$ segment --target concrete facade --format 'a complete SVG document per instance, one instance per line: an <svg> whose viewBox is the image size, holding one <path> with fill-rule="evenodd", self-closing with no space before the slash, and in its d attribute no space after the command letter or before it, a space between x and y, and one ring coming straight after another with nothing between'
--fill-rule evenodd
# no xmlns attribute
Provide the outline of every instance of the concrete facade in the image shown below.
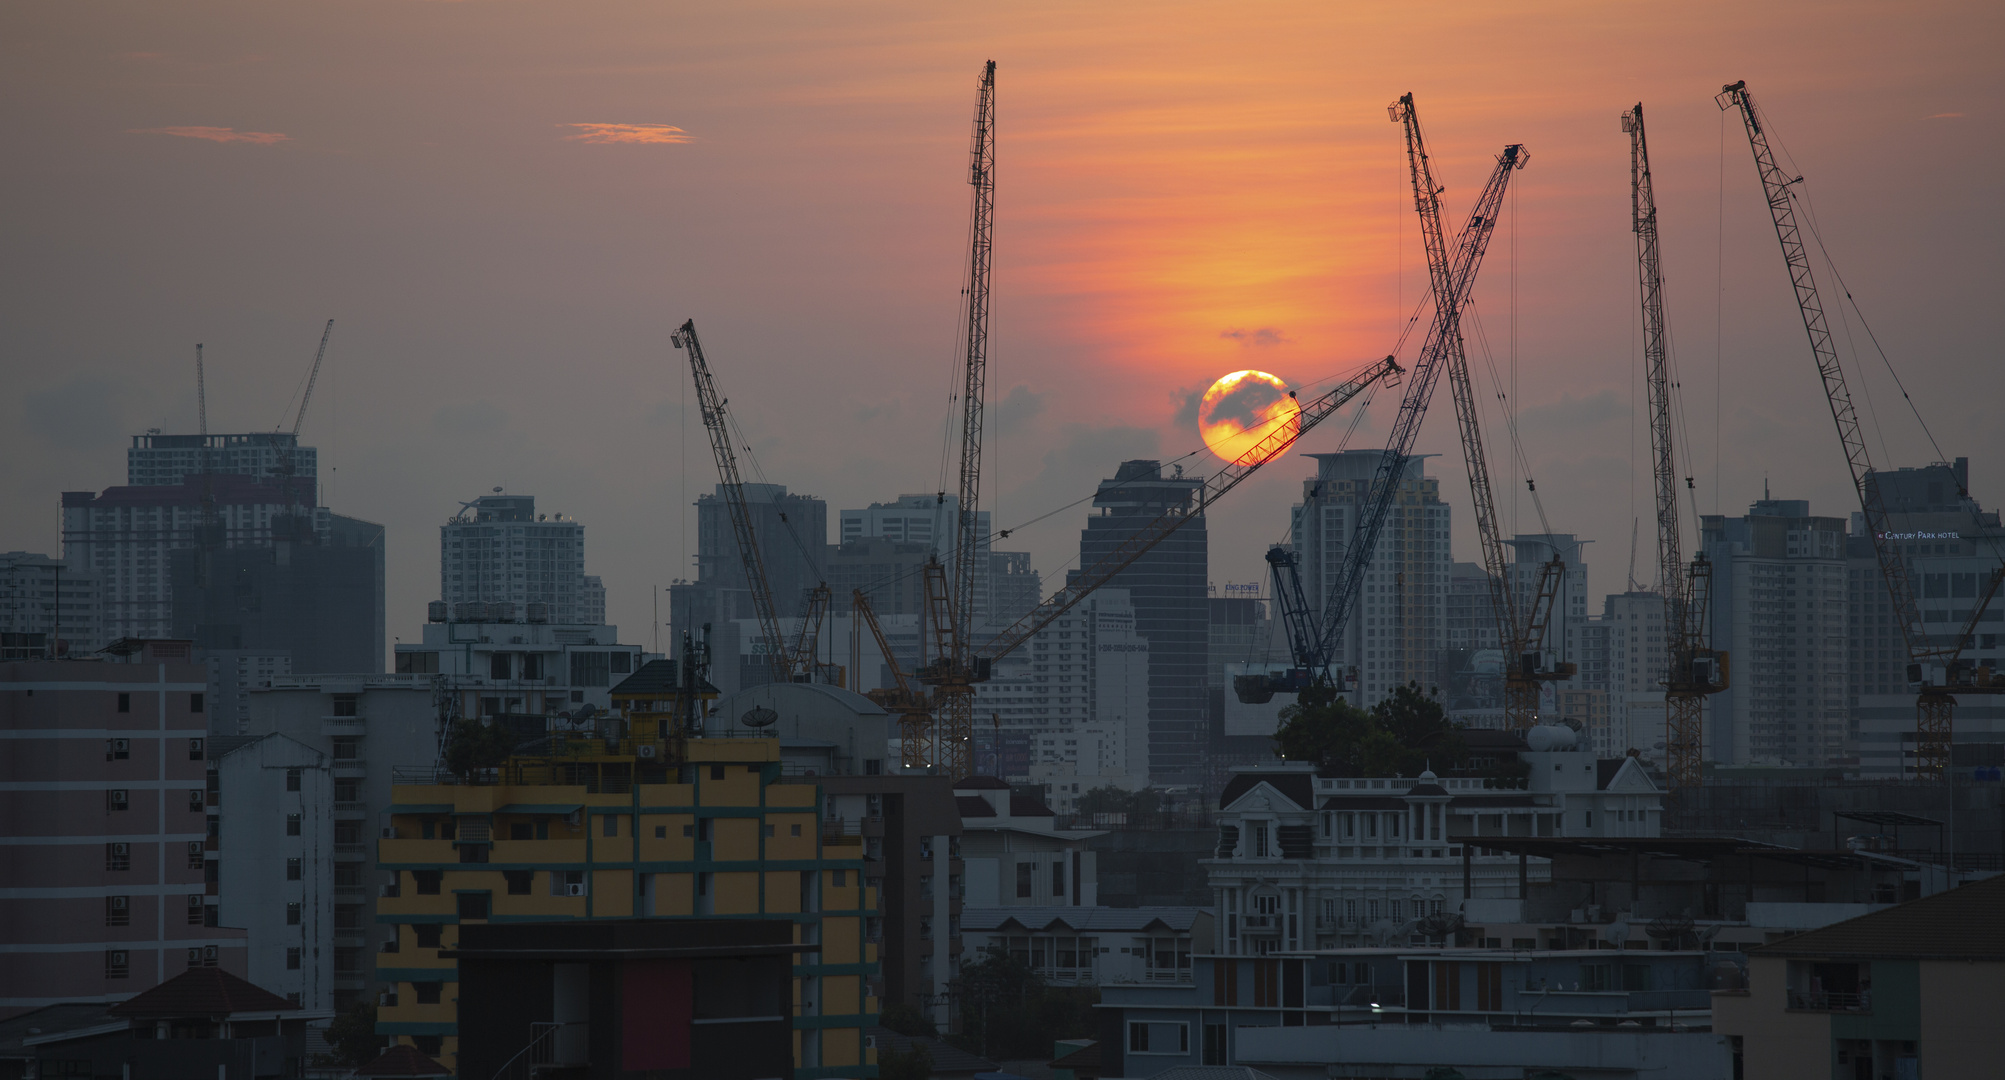
<svg viewBox="0 0 2005 1080"><path fill-rule="evenodd" d="M510 618L532 619L531 605L540 605L541 621L582 625L603 618L603 588L594 597L588 589L585 569L584 526L572 518L537 514L534 496L494 494L477 497L440 528L440 598L449 605L481 603L511 605Z"/></svg>
<svg viewBox="0 0 2005 1080"><path fill-rule="evenodd" d="M9 868L0 885L0 1013L8 1014L63 1002L123 1000L194 967L219 966L241 976L246 970L245 934L214 925L215 882L206 879L208 838L206 682L186 640L131 643L104 660L0 662L0 862Z"/></svg>
<svg viewBox="0 0 2005 1080"><path fill-rule="evenodd" d="M96 577L77 573L62 561L40 554L17 551L0 554L0 634L46 634L47 658L89 653L107 643L103 635Z"/></svg>
<svg viewBox="0 0 2005 1080"><path fill-rule="evenodd" d="M363 979L370 905L352 889L336 889L333 763L329 755L287 735L273 733L246 742L223 754L216 763L217 800L213 810L218 826L215 849L218 872L217 923L246 933L249 981L316 1014L344 1007L359 995L353 990L337 997L337 972L345 983ZM360 838L349 838L352 846L362 847Z"/></svg>

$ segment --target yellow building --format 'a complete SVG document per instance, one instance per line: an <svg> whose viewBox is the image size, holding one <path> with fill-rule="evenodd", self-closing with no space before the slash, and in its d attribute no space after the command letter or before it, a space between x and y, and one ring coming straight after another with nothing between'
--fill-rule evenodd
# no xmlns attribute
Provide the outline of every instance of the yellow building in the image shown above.
<svg viewBox="0 0 2005 1080"><path fill-rule="evenodd" d="M879 1004L864 988L877 969L877 948L865 940L866 922L877 914L876 891L862 885L863 855L856 845L824 845L819 827L820 785L783 779L778 739L751 737L681 739L672 734L673 700L642 696L648 681L673 686L673 664L656 660L614 691L623 713L575 736L553 735L535 751L445 782L395 786L390 825L378 843L378 866L396 877L378 904L378 920L397 925L396 950L377 955L377 978L394 992L378 1010L378 1030L453 1067L456 1053L456 963L438 954L456 945L459 924L619 918L773 918L794 922L796 942L808 946L794 967L794 1078L876 1076L875 1052L866 1048L864 1034L875 1022Z"/></svg>

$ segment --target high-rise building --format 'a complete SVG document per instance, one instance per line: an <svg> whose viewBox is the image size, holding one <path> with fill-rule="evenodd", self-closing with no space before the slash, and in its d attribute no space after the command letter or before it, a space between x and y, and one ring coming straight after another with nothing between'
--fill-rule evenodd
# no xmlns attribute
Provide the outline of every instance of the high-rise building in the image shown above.
<svg viewBox="0 0 2005 1080"><path fill-rule="evenodd" d="M959 508L958 495L902 494L890 503L873 503L865 509L847 509L840 511L840 543L846 545L858 540L874 538L921 547L928 557L937 556L945 566L950 582L959 573L955 565ZM988 622L995 607L990 584L993 558L990 548L991 512L979 509L976 514L977 541L974 623ZM1028 558L1025 554L1023 568L1028 571Z"/></svg>
<svg viewBox="0 0 2005 1080"><path fill-rule="evenodd" d="M1585 542L1572 534L1546 533L1542 534L1519 534L1506 541L1514 550L1516 556L1509 565L1509 581L1521 623L1526 618L1537 595L1544 566L1557 554L1564 562L1566 568L1553 603L1546 639L1547 649L1561 651L1561 660L1573 660L1564 654L1569 642L1568 629L1588 619L1587 568L1584 559Z"/></svg>
<svg viewBox="0 0 2005 1080"><path fill-rule="evenodd" d="M0 634L44 634L54 655L80 655L104 645L98 602L98 581L93 575L77 573L63 562L45 555L18 551L0 554Z"/></svg>
<svg viewBox="0 0 2005 1080"><path fill-rule="evenodd" d="M584 571L584 526L574 519L536 514L534 496L494 494L477 497L441 527L441 599L449 605L466 603L513 604L517 618L526 615L530 604L541 604L548 622L586 625L591 614L603 615L603 587L594 590Z"/></svg>
<svg viewBox="0 0 2005 1080"><path fill-rule="evenodd" d="M867 596L872 612L881 619L896 616L919 616L925 610L924 567L934 554L929 544L911 541L897 541L879 537L863 537L844 541L827 557L827 580L831 590L833 611L848 612L853 606L853 595L860 590Z"/></svg>
<svg viewBox="0 0 2005 1080"><path fill-rule="evenodd" d="M976 684L977 741L1023 734L1032 750L1025 764L1034 770L1041 764L1056 786L1059 772L1088 777L1091 786L1142 787L1151 772L1153 687L1150 643L1138 630L1139 617L1126 589L1104 588L1094 592L996 664L991 680ZM1097 733L1083 743L1078 731L1092 727Z"/></svg>
<svg viewBox="0 0 2005 1080"><path fill-rule="evenodd" d="M1451 564L1446 605L1446 648L1453 650L1496 650L1502 648L1491 595L1489 574L1480 564L1456 562Z"/></svg>
<svg viewBox="0 0 2005 1080"><path fill-rule="evenodd" d="M1201 772L1209 742L1208 706L1205 686L1208 645L1208 543L1203 506L1195 502L1202 482L1181 472L1166 477L1157 461L1133 460L1121 463L1114 478L1100 482L1081 542L1079 568L1092 568L1129 538L1168 512L1190 514L1192 519L1108 580L1105 586L1126 591L1133 607L1136 633L1147 642L1149 665L1148 773L1157 779L1196 778ZM1069 573L1068 584L1082 571Z"/></svg>
<svg viewBox="0 0 2005 1080"><path fill-rule="evenodd" d="M1823 766L1839 764L1848 757L1845 686L1846 596L1845 520L1811 515L1808 501L1765 498L1753 503L1746 517L1702 516L1702 545L1713 563L1712 645L1731 653L1731 687L1707 701L1707 757L1722 764Z"/></svg>
<svg viewBox="0 0 2005 1080"><path fill-rule="evenodd" d="M1968 492L1969 459L1957 458L1954 463L1873 472L1869 475L1889 513L1889 532L1910 567L1930 647L1952 647L1989 585L1990 575L2005 563L2005 534L1996 511L1985 511ZM1855 512L1846 545L1846 596L1849 612L1847 641L1849 725L1862 776L1891 779L1912 771L1916 715L1915 694L1907 679L1908 647L1893 617L1889 596L1862 514ZM1965 694L1958 697L1953 735L1957 744L2005 743L2005 708L1994 695ZM1962 659L1994 669L2005 663L2005 597L1993 597L1962 647Z"/></svg>
<svg viewBox="0 0 2005 1080"><path fill-rule="evenodd" d="M385 661L385 531L383 526L331 514L318 532L290 531L274 524L268 543L253 546L215 547L188 546L168 552L172 627L178 635L192 639L204 659L214 653L284 655L292 672L380 672ZM235 734L219 726L218 734Z"/></svg>
<svg viewBox="0 0 2005 1080"><path fill-rule="evenodd" d="M5 918L0 920L0 1016L66 1002L121 1001L191 969L215 965L241 977L247 970L244 932L218 927L208 884L209 757L204 674L186 641L126 642L92 660L21 660L0 664L0 734L4 734L7 783L0 786L0 865L6 866Z"/></svg>
<svg viewBox="0 0 2005 1080"><path fill-rule="evenodd" d="M1605 633L1606 675L1603 684L1609 695L1608 741L1594 746L1603 756L1614 757L1636 748L1646 760L1663 761L1665 756L1656 748L1667 740L1667 717L1664 684L1670 668L1669 630L1662 593L1641 590L1607 595L1599 622Z"/></svg>
<svg viewBox="0 0 2005 1080"><path fill-rule="evenodd" d="M1446 642L1447 606L1453 562L1449 505L1440 499L1438 480L1424 474L1424 454L1408 459L1351 612L1346 616L1337 666L1359 670L1358 701L1369 706L1411 680L1429 688L1440 684L1439 655ZM1303 501L1291 508L1291 541L1301 560L1302 581L1309 604L1321 616L1339 582L1344 559L1358 530L1384 450L1356 450L1305 455L1319 463L1315 476L1303 482Z"/></svg>
<svg viewBox="0 0 2005 1080"><path fill-rule="evenodd" d="M761 562L779 618L798 616L811 589L825 582L829 556L826 501L813 496L789 493L782 484L746 483L744 493ZM720 627L733 620L756 618L722 485L696 501L698 538L697 578L670 586L671 624L678 639L683 631L697 633L704 624Z"/></svg>
<svg viewBox="0 0 2005 1080"><path fill-rule="evenodd" d="M1043 600L1041 577L1031 564L1031 555L1027 552L991 552L989 558L989 620L993 626L1006 627L1038 607Z"/></svg>
<svg viewBox="0 0 2005 1080"><path fill-rule="evenodd" d="M309 491L317 487L317 449L298 445L296 436L288 432L267 432L243 434L169 435L152 432L134 437L128 452L128 486L178 485L205 472L259 478L280 478L289 475Z"/></svg>

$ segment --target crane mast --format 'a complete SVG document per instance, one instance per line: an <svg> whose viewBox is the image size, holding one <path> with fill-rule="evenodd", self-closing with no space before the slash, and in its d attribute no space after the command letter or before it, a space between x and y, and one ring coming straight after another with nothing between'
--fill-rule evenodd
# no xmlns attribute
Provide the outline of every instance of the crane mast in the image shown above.
<svg viewBox="0 0 2005 1080"><path fill-rule="evenodd" d="M1668 329L1664 311L1658 224L1641 102L1622 116L1622 130L1630 135L1632 167L1632 228L1636 237L1640 296L1644 333L1644 356L1654 468L1658 549L1658 582L1665 601L1665 625L1670 663L1665 679L1667 777L1672 788L1695 786L1701 782L1704 745L1704 696L1726 690L1726 655L1708 649L1712 566L1704 552L1696 552L1688 566L1682 558L1675 448L1672 421Z"/></svg>
<svg viewBox="0 0 2005 1080"><path fill-rule="evenodd" d="M1444 190L1434 178L1410 92L1388 107L1392 121L1403 125L1407 142L1410 175L1425 245L1430 252L1429 269L1436 310L1393 426L1392 433L1368 491L1366 505L1346 549L1334 587L1322 614L1318 637L1321 654L1334 657L1341 645L1344 622L1361 595L1365 572L1403 479L1436 379L1460 339L1459 315L1488 245L1511 174L1525 166L1529 156L1522 144L1506 145L1450 255L1440 225L1440 196ZM1493 574L1493 600L1509 606L1510 598Z"/></svg>
<svg viewBox="0 0 2005 1080"><path fill-rule="evenodd" d="M981 539L978 518L985 387L988 352L995 188L994 95L995 61L987 61L978 84L978 98L973 120L969 182L973 186L962 400L961 447L953 575L950 583L935 558L925 577L927 622L937 645L936 660L921 670L920 679L935 688L937 729L931 740L935 762L956 778L972 772L974 683L987 679L987 666L977 664L971 652L971 633Z"/></svg>
<svg viewBox="0 0 2005 1080"><path fill-rule="evenodd" d="M725 409L728 400L720 398L691 319L686 321L671 337L673 347L687 352L703 422L709 435L732 530L757 621L765 640L767 657L773 682L792 682L794 666L781 631L769 581L763 565L727 425Z"/></svg>
<svg viewBox="0 0 2005 1080"><path fill-rule="evenodd" d="M1410 94L1396 102L1391 115L1405 130L1415 201L1437 304L1436 322L1441 331L1430 338L1445 360L1485 566L1493 613L1499 629L1499 641L1510 661L1506 671L1506 718L1511 729L1522 730L1535 723L1541 683L1571 676L1573 665L1551 666L1542 663L1545 632L1565 567L1557 552L1542 568L1532 604L1520 621L1514 592L1509 583L1510 561L1505 554L1481 429L1480 414L1468 368L1465 339L1460 327L1461 307L1468 295L1455 296L1451 291L1456 274L1442 237L1439 189L1434 186L1414 103ZM1496 206L1481 220L1472 217L1471 227L1493 228ZM1410 655L1415 645L1404 639L1401 644ZM1399 626L1409 628L1402 610Z"/></svg>
<svg viewBox="0 0 2005 1080"><path fill-rule="evenodd" d="M852 598L853 612L869 630L892 676L894 684L892 688L871 690L865 695L896 717L901 737L901 767L918 768L931 763L932 715L925 691L914 685L902 669L864 591L856 588Z"/></svg>
<svg viewBox="0 0 2005 1080"><path fill-rule="evenodd" d="M1910 681L1920 683L1917 702L1916 776L1925 780L1941 780L1947 776L1955 700L1948 690L1923 678L1936 661L1954 654L1928 641L1910 569L1890 531L1890 519L1876 483L1859 421L1812 272L1791 189L1802 177L1788 178L1775 160L1759 110L1743 81L1724 86L1715 101L1722 110L1737 109L1742 119L1818 373L1862 509L1865 526L1889 595L1893 614L1910 655Z"/></svg>
<svg viewBox="0 0 2005 1080"><path fill-rule="evenodd" d="M290 498L294 490L295 460L298 440L324 358L334 322L331 318L326 322L292 426L290 443L281 442L274 431L271 441L278 455L281 485ZM301 505L299 500L291 499L293 505Z"/></svg>

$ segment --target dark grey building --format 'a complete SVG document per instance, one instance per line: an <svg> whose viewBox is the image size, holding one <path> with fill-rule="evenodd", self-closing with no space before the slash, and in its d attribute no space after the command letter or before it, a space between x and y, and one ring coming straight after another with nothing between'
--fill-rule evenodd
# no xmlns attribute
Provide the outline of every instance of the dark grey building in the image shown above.
<svg viewBox="0 0 2005 1080"><path fill-rule="evenodd" d="M1152 778L1170 782L1199 782L1209 745L1210 729L1206 674L1209 660L1208 541L1202 505L1195 502L1202 480L1180 475L1164 476L1159 461L1134 460L1121 463L1114 478L1102 481L1093 500L1094 512L1082 533L1079 566L1090 569L1132 535L1171 510L1195 516L1104 585L1129 591L1138 634L1149 642L1148 772ZM1068 574L1068 584L1080 571Z"/></svg>
<svg viewBox="0 0 2005 1080"><path fill-rule="evenodd" d="M328 515L324 530L275 528L267 544L209 549L183 548L170 553L174 636L191 638L199 651L288 655L291 673L381 673L384 669L385 639L384 527L339 515Z"/></svg>
<svg viewBox="0 0 2005 1080"><path fill-rule="evenodd" d="M830 555L826 502L818 497L788 493L782 484L746 483L744 487L755 540L780 619L801 615L808 592L826 580ZM732 620L756 618L721 484L716 491L697 499L698 525L697 578L693 581L678 581L670 586L670 623L678 641L683 631L697 632L705 624L721 628Z"/></svg>

